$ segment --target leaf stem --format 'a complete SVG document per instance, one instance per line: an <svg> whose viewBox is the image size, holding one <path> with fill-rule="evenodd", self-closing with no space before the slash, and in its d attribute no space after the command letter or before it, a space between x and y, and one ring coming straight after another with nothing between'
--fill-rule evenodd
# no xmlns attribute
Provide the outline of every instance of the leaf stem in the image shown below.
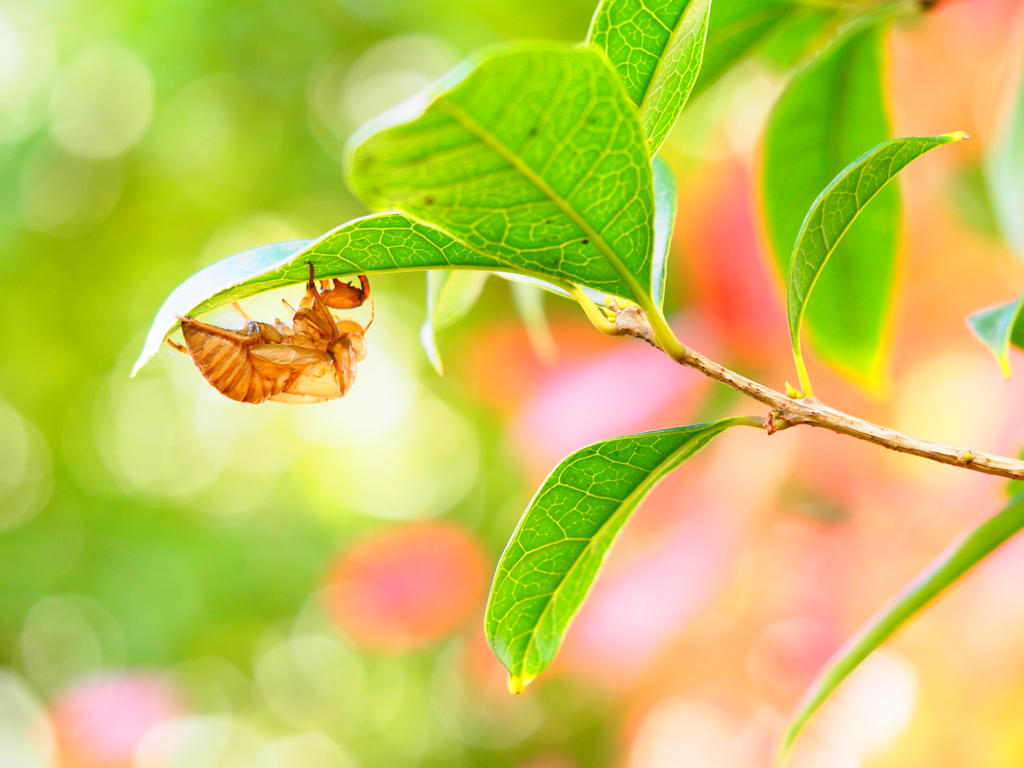
<svg viewBox="0 0 1024 768"><path fill-rule="evenodd" d="M687 348L675 335L660 309L651 304L650 308L645 307L647 318L650 323L654 338L663 351L678 363L683 364L690 352Z"/></svg>
<svg viewBox="0 0 1024 768"><path fill-rule="evenodd" d="M567 283L562 286L579 304L593 325L603 334L611 336L619 336L621 333L614 322L607 317L599 306L577 285Z"/></svg>
<svg viewBox="0 0 1024 768"><path fill-rule="evenodd" d="M764 424L767 431L772 432L801 425L817 427L879 445L894 451L913 455L940 463L1015 480L1024 480L1024 461L940 443L904 434L892 429L863 420L830 407L813 397L794 398L751 380L688 348L679 341L660 312L649 310L646 318L637 319L638 311L628 308L620 311L616 321L622 335L633 335L655 344L679 364L693 369L769 407L771 411Z"/></svg>
<svg viewBox="0 0 1024 768"><path fill-rule="evenodd" d="M806 398L810 398L814 397L813 392L805 362L802 353L802 349L798 338L793 347L794 362L796 367L802 396Z"/></svg>

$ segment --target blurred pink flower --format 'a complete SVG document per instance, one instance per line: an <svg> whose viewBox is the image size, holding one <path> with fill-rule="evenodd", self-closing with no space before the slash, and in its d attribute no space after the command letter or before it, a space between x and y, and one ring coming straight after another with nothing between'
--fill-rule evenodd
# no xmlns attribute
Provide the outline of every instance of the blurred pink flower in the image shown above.
<svg viewBox="0 0 1024 768"><path fill-rule="evenodd" d="M628 679L643 669L668 639L683 631L689 618L712 599L728 574L733 545L726 533L707 513L663 533L660 540L648 546L637 548L625 559L621 550L615 554L620 559L601 579L579 616L567 641L562 660L565 667L585 669L587 675L600 675Z"/></svg>
<svg viewBox="0 0 1024 768"><path fill-rule="evenodd" d="M327 576L326 598L330 612L341 627L359 643L377 650L402 651L426 645L456 631L475 610L479 610L489 575L486 554L477 539L461 526L448 521L396 526L371 535L343 552Z"/></svg>
<svg viewBox="0 0 1024 768"><path fill-rule="evenodd" d="M60 694L52 704L52 718L63 768L118 768L131 765L136 747L153 728L179 715L183 711L178 696L163 683L149 676L138 674L89 680Z"/></svg>
<svg viewBox="0 0 1024 768"><path fill-rule="evenodd" d="M542 379L534 395L523 404L513 423L514 434L532 469L538 472L548 472L555 463L574 451L596 441L629 433L671 426L683 420L692 412L700 394L706 390L709 382L694 372L682 369L663 354L644 345L624 343L608 350L552 369Z"/></svg>

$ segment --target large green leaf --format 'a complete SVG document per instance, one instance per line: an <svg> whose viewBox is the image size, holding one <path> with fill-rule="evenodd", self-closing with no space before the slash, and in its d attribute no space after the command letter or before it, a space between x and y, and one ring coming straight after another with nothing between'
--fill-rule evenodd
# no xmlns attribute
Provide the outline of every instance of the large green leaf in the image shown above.
<svg viewBox="0 0 1024 768"><path fill-rule="evenodd" d="M762 193L765 223L771 249L782 274L787 274L796 239L808 210L824 187L867 148L891 136L883 92L882 26L857 24L795 75L772 110L766 129L763 154ZM869 386L876 386L882 378L894 283L900 209L897 189L891 188L883 192L836 248L832 266L823 274L814 273L816 298L807 311L807 325L818 354L828 363Z"/></svg>
<svg viewBox="0 0 1024 768"><path fill-rule="evenodd" d="M133 373L137 371L158 352L163 341L178 325L177 316L191 315L196 316L247 297L284 286L304 283L308 278L308 261L314 264L318 278L417 270L458 268L490 270L520 268L499 258L482 255L464 246L436 228L399 214L385 214L365 217L345 224L314 241L295 241L264 246L229 257L195 274L174 290L157 313Z"/></svg>
<svg viewBox="0 0 1024 768"><path fill-rule="evenodd" d="M456 323L468 313L477 301L488 278L488 272L465 270L435 270L427 272L427 316L421 329L421 342L428 357L438 374L444 375L444 369L437 343L436 333Z"/></svg>
<svg viewBox="0 0 1024 768"><path fill-rule="evenodd" d="M602 0L594 14L587 41L603 49L624 81L629 95L638 106L651 153L656 153L674 125L688 98L700 72L712 0Z"/></svg>
<svg viewBox="0 0 1024 768"><path fill-rule="evenodd" d="M1024 527L1024 493L1013 498L1003 510L980 525L955 544L862 628L830 661L811 685L792 717L779 743L780 764L809 719L847 676L866 658L899 628L919 612L932 600L957 581L970 569Z"/></svg>
<svg viewBox="0 0 1024 768"><path fill-rule="evenodd" d="M800 348L801 325L812 290L830 272L824 272L825 265L857 217L888 181L913 160L932 149L965 138L966 134L959 132L933 137L912 137L889 140L871 149L842 171L815 200L800 229L787 277L787 306L792 344L806 395L810 395ZM852 283L846 296L834 300L851 302L856 300L852 293L864 287ZM879 277L880 283L890 275L885 267ZM847 264L854 255L847 254Z"/></svg>
<svg viewBox="0 0 1024 768"><path fill-rule="evenodd" d="M978 337L992 352L1005 377L1009 378L1011 374L1009 352L1011 344L1024 350L1024 321L1021 317L1021 310L1024 305L1024 294L1015 301L977 312L968 317L968 324Z"/></svg>
<svg viewBox="0 0 1024 768"><path fill-rule="evenodd" d="M1024 71L1017 82L1018 92L999 140L995 143L986 160L986 175L990 195L1000 227L1008 244L1012 247L1020 258L1024 258Z"/></svg>
<svg viewBox="0 0 1024 768"><path fill-rule="evenodd" d="M590 589L612 544L639 503L667 473L703 447L710 439L732 425L753 423L748 419L737 418L621 437L593 444L569 456L556 467L534 496L501 557L488 600L485 627L492 650L510 672L509 688L518 693L553 661L571 622Z"/></svg>
<svg viewBox="0 0 1024 768"><path fill-rule="evenodd" d="M406 104L354 138L347 155L351 185L373 209L398 208L444 229L475 250L521 271L557 278L649 305L654 209L650 160L635 107L616 74L600 51L535 44L491 53L456 71L429 103Z"/></svg>

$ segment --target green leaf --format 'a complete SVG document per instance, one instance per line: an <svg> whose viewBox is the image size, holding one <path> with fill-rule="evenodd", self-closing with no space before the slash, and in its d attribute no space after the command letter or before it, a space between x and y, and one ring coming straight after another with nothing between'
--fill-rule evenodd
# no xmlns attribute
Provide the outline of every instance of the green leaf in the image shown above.
<svg viewBox="0 0 1024 768"><path fill-rule="evenodd" d="M659 157L654 159L653 166L654 192L655 200L653 257L652 264L652 298L658 309L663 309L668 260L677 209L677 191L674 174L668 164Z"/></svg>
<svg viewBox="0 0 1024 768"><path fill-rule="evenodd" d="M856 24L794 76L773 108L766 129L763 152L762 193L765 223L770 247L782 274L788 274L792 252L808 209L828 183L867 148L885 140L891 135L883 91L883 26ZM826 273L814 272L816 298L809 308L791 305L791 312L807 313L808 330L817 352L829 364L872 388L882 380L893 292L900 212L898 190L891 188L884 191L835 249L833 264Z"/></svg>
<svg viewBox="0 0 1024 768"><path fill-rule="evenodd" d="M1020 258L1024 258L1024 71L1022 71L1018 84L1018 92L1001 135L986 158L986 175L990 195L1000 227L1007 242Z"/></svg>
<svg viewBox="0 0 1024 768"><path fill-rule="evenodd" d="M638 106L651 154L655 154L671 130L688 99L700 71L711 8L711 0L602 0L597 9L588 34L588 42L603 49L624 81L629 95Z"/></svg>
<svg viewBox="0 0 1024 768"><path fill-rule="evenodd" d="M564 288L542 279L532 277L518 273L506 272L494 272L495 275L504 279L509 282L532 286L546 291L562 297L572 299L572 295ZM587 289L582 289L596 301L602 300L603 294Z"/></svg>
<svg viewBox="0 0 1024 768"><path fill-rule="evenodd" d="M531 346L538 359L548 364L552 364L558 359L558 349L549 325L544 306L545 292L541 289L516 280L509 285L515 306L524 325Z"/></svg>
<svg viewBox="0 0 1024 768"><path fill-rule="evenodd" d="M347 155L351 185L372 209L398 208L442 228L479 253L506 262L512 269L567 281L649 305L653 234L652 170L637 113L619 78L599 51L536 44L498 51L456 71L429 102L408 104L378 121L379 130L354 138Z"/></svg>
<svg viewBox="0 0 1024 768"><path fill-rule="evenodd" d="M468 270L436 270L427 272L427 315L420 332L421 341L428 358L438 374L444 376L444 369L437 343L436 334L459 321L470 311L479 298L488 277L488 273Z"/></svg>
<svg viewBox="0 0 1024 768"><path fill-rule="evenodd" d="M588 446L564 459L551 473L531 501L501 557L487 605L485 628L492 651L510 672L509 689L519 692L552 662L575 615L589 591L615 539L637 506L664 476L729 426L754 423L748 418L733 418L714 422L614 438Z"/></svg>
<svg viewBox="0 0 1024 768"><path fill-rule="evenodd" d="M419 270L460 268L485 270L519 268L498 258L481 255L459 243L441 230L398 214L384 214L357 219L341 226L314 241L295 241L264 246L229 257L195 274L174 290L157 313L132 375L158 352L164 340L178 325L177 316L197 316L233 302L283 286L305 283L308 278L308 261L314 264L318 278Z"/></svg>
<svg viewBox="0 0 1024 768"><path fill-rule="evenodd" d="M1024 350L1024 323L1021 319L1021 309L1024 304L1024 294L1016 300L1007 304L994 307L972 314L967 319L969 326L993 354L1005 378L1010 378L1011 372L1009 349L1011 344Z"/></svg>
<svg viewBox="0 0 1024 768"><path fill-rule="evenodd" d="M777 70L785 71L796 67L832 42L841 28L849 24L851 20L849 9L844 10L840 7L826 7L815 8L790 5L793 10L777 27L772 28L771 33L757 49L758 60ZM870 9L865 13L875 14Z"/></svg>
<svg viewBox="0 0 1024 768"><path fill-rule="evenodd" d="M912 137L889 140L871 149L842 171L814 202L801 227L787 276L787 302L791 339L806 397L810 395L800 348L800 329L810 294L822 275L826 263L853 222L864 208L895 175L913 160L934 148L966 138L966 134L959 132L933 137ZM863 289L862 285L851 283L843 300L850 303L856 300L853 292ZM882 273L881 280L890 274L886 268ZM848 265L851 260L849 256L843 265Z"/></svg>
<svg viewBox="0 0 1024 768"><path fill-rule="evenodd" d="M796 4L774 0L714 0L711 11L702 67L690 97L695 98L713 84L732 67L752 53L774 33L783 27L800 9Z"/></svg>
<svg viewBox="0 0 1024 768"><path fill-rule="evenodd" d="M984 522L951 547L923 573L862 628L854 637L843 646L813 682L791 718L779 742L779 764L783 760L808 720L827 698L856 667L898 629L927 605L933 599L958 580L970 569L1024 527L1024 495L1018 495L1000 512Z"/></svg>

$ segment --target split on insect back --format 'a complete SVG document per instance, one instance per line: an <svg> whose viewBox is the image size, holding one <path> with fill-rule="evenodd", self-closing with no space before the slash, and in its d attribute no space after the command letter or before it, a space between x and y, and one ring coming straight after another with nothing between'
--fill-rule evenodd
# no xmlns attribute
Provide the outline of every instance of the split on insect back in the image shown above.
<svg viewBox="0 0 1024 768"><path fill-rule="evenodd" d="M355 381L356 365L366 357L365 333L373 322L373 315L365 327L352 320L336 318L330 310L360 307L369 296L370 288L366 275L359 275L360 288L338 280L321 280L319 290L316 283L314 265L310 262L306 294L296 310L285 302L293 317L290 325L276 318L271 325L250 319L236 302L235 307L248 323L244 331L235 331L204 323L187 316L179 317L186 346L167 340L170 345L189 355L206 380L220 392L233 400L256 404L271 401L286 403L317 403L344 397Z"/></svg>

